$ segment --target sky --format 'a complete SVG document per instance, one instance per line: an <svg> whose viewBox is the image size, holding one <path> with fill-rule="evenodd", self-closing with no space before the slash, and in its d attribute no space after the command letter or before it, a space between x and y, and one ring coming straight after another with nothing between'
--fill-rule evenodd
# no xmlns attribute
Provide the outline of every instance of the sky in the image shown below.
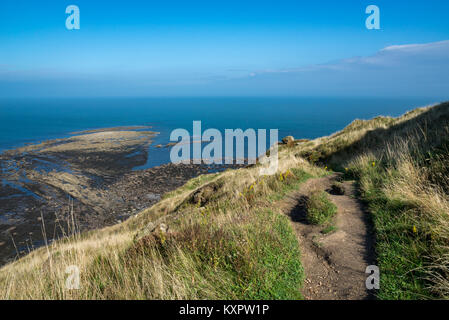
<svg viewBox="0 0 449 320"><path fill-rule="evenodd" d="M73 0L69 1L0 0L0 97L73 97L111 96L398 96L449 97L449 0L414 1L410 0L332 1L319 0L315 1L212 0L204 1L136 1ZM365 25L367 6L373 4L380 8L380 30L368 30ZM68 16L65 12L68 5L77 5L80 10L80 30L67 30L65 23Z"/></svg>

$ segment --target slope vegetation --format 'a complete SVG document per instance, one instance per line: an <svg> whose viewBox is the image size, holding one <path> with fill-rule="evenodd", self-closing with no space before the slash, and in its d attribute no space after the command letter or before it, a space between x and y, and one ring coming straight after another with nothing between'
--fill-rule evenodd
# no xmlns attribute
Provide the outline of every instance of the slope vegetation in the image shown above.
<svg viewBox="0 0 449 320"><path fill-rule="evenodd" d="M38 250L0 269L0 298L17 299L268 299L299 299L304 275L301 259L301 249L289 218L281 212L278 202L310 178L327 176L330 171L341 171L345 180L355 180L359 191L358 197L366 204L374 227L376 256L381 275L381 283L377 298L396 299L447 298L449 294L449 102L432 107L415 109L398 118L378 117L371 120L356 120L340 132L311 141L280 146L278 172L271 176L259 176L259 165L196 177L182 187L168 194L158 203L118 225L82 234L76 233ZM66 290L67 270L76 265L80 273L80 290Z"/></svg>
<svg viewBox="0 0 449 320"><path fill-rule="evenodd" d="M318 139L301 151L301 155L315 163L328 166L345 173L347 178L355 178L359 183L362 199L368 203L375 229L377 258L381 273L381 286L378 297L389 299L449 298L449 195L449 103L443 103L436 106L416 109L398 118L379 117L368 121L356 120L343 130L329 137Z"/></svg>

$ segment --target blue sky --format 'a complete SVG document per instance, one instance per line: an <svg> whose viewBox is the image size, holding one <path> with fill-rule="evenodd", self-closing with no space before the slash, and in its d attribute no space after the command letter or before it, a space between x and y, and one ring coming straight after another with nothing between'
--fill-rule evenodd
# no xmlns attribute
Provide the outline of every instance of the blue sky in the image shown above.
<svg viewBox="0 0 449 320"><path fill-rule="evenodd" d="M397 0L371 1L260 1L210 1L82 1L41 1L1 0L0 5L0 97L33 96L104 96L271 95L326 96L331 95L354 96L428 96L447 97L449 93L449 42L449 0L410 1ZM65 27L65 7L72 4L78 5L81 15L81 29L68 31ZM380 7L381 30L366 30L365 25L365 9L370 3Z"/></svg>

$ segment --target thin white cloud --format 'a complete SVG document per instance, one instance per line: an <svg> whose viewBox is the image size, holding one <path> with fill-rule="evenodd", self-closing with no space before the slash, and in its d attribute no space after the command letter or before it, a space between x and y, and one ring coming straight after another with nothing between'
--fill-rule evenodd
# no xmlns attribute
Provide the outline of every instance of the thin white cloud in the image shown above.
<svg viewBox="0 0 449 320"><path fill-rule="evenodd" d="M421 44L394 45L386 47L380 50L375 54L371 56L359 57L353 57L339 60L335 62L308 66L297 68L280 69L276 70L271 69L251 72L249 76L253 77L258 75L278 73L296 73L326 70L332 70L336 71L346 70L363 66L381 66L390 67L396 65L405 64L409 63L411 56L416 59L416 55L421 55L427 57L432 57L438 60L442 59L448 61L449 59L449 40L445 40L443 41Z"/></svg>
<svg viewBox="0 0 449 320"><path fill-rule="evenodd" d="M319 65L314 65L298 68L293 68L277 70L265 70L252 72L246 82L240 81L240 87L246 86L248 90L254 88L264 88L264 92L275 94L315 95L354 95L358 96L367 95L374 96L385 95L418 96L435 96L444 97L449 96L449 40L424 44L414 44L390 46L382 49L370 56L354 57Z"/></svg>
<svg viewBox="0 0 449 320"><path fill-rule="evenodd" d="M7 96L11 93L33 96L98 95L182 95L267 95L374 96L404 96L449 97L449 40L425 44L411 44L388 46L370 56L354 57L318 65L312 65L299 68L271 69L256 71L228 72L212 75L174 71L163 75L144 71L138 74L129 73L93 75L87 74L68 74L55 70L14 70L0 65L0 96Z"/></svg>
<svg viewBox="0 0 449 320"><path fill-rule="evenodd" d="M395 45L389 46L381 50L380 51L380 52L395 51L416 51L431 50L437 48L443 48L449 46L449 40L445 40L443 41L436 42L421 44L413 44L399 45Z"/></svg>

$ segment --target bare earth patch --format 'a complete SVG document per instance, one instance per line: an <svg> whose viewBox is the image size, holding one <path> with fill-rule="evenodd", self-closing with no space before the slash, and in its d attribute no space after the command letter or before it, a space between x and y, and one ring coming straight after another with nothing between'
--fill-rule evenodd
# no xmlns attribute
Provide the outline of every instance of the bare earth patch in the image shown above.
<svg viewBox="0 0 449 320"><path fill-rule="evenodd" d="M280 204L282 212L290 216L300 244L302 256L302 263L304 267L306 276L302 292L305 299L316 300L351 300L370 299L371 295L366 288L365 281L368 275L364 272L368 265L374 264L373 239L368 220L368 215L360 201L356 199L354 185L350 182L344 182L343 186L345 190L345 195L329 195L329 199L338 207L337 215L333 218L334 231L325 234L323 226L312 225L307 223L305 201L312 190L330 190L333 183L337 177L337 173L323 178L310 179L297 190L288 195Z"/></svg>

